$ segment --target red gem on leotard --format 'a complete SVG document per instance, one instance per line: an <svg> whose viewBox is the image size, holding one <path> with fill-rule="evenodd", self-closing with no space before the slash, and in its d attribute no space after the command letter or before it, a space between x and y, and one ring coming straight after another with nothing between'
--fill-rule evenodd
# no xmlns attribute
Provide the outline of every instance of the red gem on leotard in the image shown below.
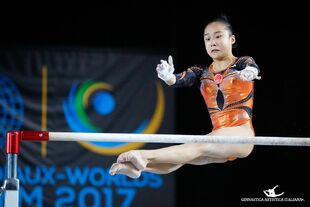
<svg viewBox="0 0 310 207"><path fill-rule="evenodd" d="M216 74L214 77L214 81L216 84L220 84L222 82L223 78L224 77L220 74Z"/></svg>

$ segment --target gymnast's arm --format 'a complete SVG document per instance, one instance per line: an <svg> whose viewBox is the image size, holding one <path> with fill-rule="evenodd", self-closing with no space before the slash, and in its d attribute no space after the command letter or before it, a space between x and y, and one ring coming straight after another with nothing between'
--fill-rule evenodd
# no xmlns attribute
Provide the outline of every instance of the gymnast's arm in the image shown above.
<svg viewBox="0 0 310 207"><path fill-rule="evenodd" d="M193 66L184 71L175 75L175 80L173 85L172 86L177 88L180 87L189 87L193 85L198 81L201 76L203 70L201 67L197 66Z"/></svg>
<svg viewBox="0 0 310 207"><path fill-rule="evenodd" d="M252 57L248 56L244 56L239 58L236 64L237 67L236 68L238 72L241 79L245 81L252 81L255 79L261 79L261 77L257 75L260 73L260 70L255 61Z"/></svg>

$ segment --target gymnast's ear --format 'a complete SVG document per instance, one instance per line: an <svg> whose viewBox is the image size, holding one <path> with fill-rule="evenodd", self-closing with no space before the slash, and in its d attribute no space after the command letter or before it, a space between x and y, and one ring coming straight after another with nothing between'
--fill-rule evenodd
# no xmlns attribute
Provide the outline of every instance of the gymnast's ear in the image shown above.
<svg viewBox="0 0 310 207"><path fill-rule="evenodd" d="M232 45L236 43L236 40L235 35L231 35L231 43Z"/></svg>

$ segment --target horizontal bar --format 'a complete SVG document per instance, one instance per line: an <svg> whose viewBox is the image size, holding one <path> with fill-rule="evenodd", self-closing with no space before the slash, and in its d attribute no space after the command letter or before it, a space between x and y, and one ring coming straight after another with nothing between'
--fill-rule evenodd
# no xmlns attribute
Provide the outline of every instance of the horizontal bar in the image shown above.
<svg viewBox="0 0 310 207"><path fill-rule="evenodd" d="M296 137L283 137L261 136L252 137L236 136L220 136L198 135L189 135L167 134L144 134L122 133L91 133L69 132L49 132L49 141L83 141L106 142L135 142L158 143L209 143L232 144L251 144L258 145L299 146L310 146L310 138Z"/></svg>

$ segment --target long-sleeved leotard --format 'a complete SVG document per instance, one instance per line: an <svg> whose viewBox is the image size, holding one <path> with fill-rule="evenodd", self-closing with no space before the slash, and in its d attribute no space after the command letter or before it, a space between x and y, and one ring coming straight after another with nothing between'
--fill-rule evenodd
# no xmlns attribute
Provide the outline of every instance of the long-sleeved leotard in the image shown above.
<svg viewBox="0 0 310 207"><path fill-rule="evenodd" d="M246 81L239 78L239 71L243 70L245 67L250 66L257 68L259 70L257 65L252 57L246 56L236 58L236 61L230 65L227 69L219 73L213 73L212 68L212 64L204 69L200 67L194 66L189 68L185 71L176 75L176 80L175 87L182 87L191 86L200 80L200 90L203 97L208 108L214 130L225 127L240 126L238 125L249 124L252 128L252 113L254 89L254 81Z"/></svg>

